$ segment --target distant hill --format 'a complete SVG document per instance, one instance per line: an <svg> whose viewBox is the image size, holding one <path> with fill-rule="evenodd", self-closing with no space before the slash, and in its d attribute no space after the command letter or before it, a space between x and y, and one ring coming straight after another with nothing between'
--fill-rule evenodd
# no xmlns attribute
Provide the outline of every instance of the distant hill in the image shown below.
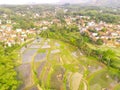
<svg viewBox="0 0 120 90"><path fill-rule="evenodd" d="M64 4L64 3L77 4L84 4L93 5L96 6L94 5L99 6L120 6L120 0L60 0L60 3Z"/></svg>
<svg viewBox="0 0 120 90"><path fill-rule="evenodd" d="M90 0L60 0L61 5L62 4L67 3L73 4L84 3L88 2Z"/></svg>
<svg viewBox="0 0 120 90"><path fill-rule="evenodd" d="M120 4L120 0L88 0L90 1L86 3L89 3L93 5L97 5L100 6L104 5L102 6L119 6Z"/></svg>

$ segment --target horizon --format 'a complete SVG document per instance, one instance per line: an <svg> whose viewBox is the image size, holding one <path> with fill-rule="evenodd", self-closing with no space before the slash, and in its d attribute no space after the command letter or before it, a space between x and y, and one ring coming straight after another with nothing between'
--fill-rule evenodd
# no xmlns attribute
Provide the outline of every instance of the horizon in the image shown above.
<svg viewBox="0 0 120 90"><path fill-rule="evenodd" d="M0 5L18 5L31 4L62 4L66 3L75 4L85 3L91 1L89 0L83 0L85 1L81 0L76 0L78 1L74 0L76 1L72 0L46 0L48 1L44 0L0 0Z"/></svg>
<svg viewBox="0 0 120 90"><path fill-rule="evenodd" d="M18 5L31 4L56 4L60 2L60 0L46 0L48 1L42 0L0 0L0 5Z"/></svg>
<svg viewBox="0 0 120 90"><path fill-rule="evenodd" d="M34 4L32 5L43 4L54 4L52 5L59 4L63 4L67 3L72 4L83 4L88 5L86 4L90 5L94 5L103 6L105 5L110 6L114 6L112 5L116 6L120 6L120 2L119 4L120 0L113 0L115 1L109 0L46 0L48 1L44 0L0 0L0 5L30 5Z"/></svg>

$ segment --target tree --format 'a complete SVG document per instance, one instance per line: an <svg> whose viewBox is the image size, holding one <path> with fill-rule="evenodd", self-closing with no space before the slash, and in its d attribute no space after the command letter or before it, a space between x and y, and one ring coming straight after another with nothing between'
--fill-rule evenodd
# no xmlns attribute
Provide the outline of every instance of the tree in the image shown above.
<svg viewBox="0 0 120 90"><path fill-rule="evenodd" d="M12 50L16 49L14 48L15 49L7 48L6 49L4 48L0 45L0 90L16 90L18 87L20 83L20 82L21 81L17 80L17 72L15 70L16 64L14 60L16 60L18 55L15 53L14 54Z"/></svg>
<svg viewBox="0 0 120 90"><path fill-rule="evenodd" d="M102 45L103 44L103 40L102 39L98 39L96 42L97 45Z"/></svg>
<svg viewBox="0 0 120 90"><path fill-rule="evenodd" d="M112 61L115 59L116 55L112 50L106 50L108 51L104 51L103 54L103 59L104 61L103 62L109 66L111 66Z"/></svg>

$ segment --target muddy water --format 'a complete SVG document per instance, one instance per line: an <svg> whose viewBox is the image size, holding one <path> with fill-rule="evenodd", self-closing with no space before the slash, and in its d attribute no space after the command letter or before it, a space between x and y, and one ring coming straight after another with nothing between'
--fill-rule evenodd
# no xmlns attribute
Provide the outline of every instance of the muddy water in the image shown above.
<svg viewBox="0 0 120 90"><path fill-rule="evenodd" d="M36 55L34 59L35 62L38 62L46 58L46 53L40 53Z"/></svg>
<svg viewBox="0 0 120 90"><path fill-rule="evenodd" d="M32 58L35 53L36 53L38 49L29 49L23 54L22 55L22 63L25 64L23 63L28 63L32 62Z"/></svg>
<svg viewBox="0 0 120 90"><path fill-rule="evenodd" d="M33 83L32 75L31 72L32 74L31 65L29 64L24 64L20 65L17 69L19 73L19 77L23 82L23 83L20 88L20 90L22 90L27 87L32 85Z"/></svg>
<svg viewBox="0 0 120 90"><path fill-rule="evenodd" d="M32 69L32 65L31 67L32 60L34 56L40 47L40 41L39 43L37 42L36 41L36 40L32 42L29 47L25 48L24 46L21 50L21 54L23 54L21 56L22 60L22 64L18 67L17 68L18 74L19 72L19 77L22 81L23 82L21 86L20 85L20 90L26 90L26 88L33 86L34 83ZM40 56L35 56L37 57L36 60L40 58L43 58L44 55ZM34 87L32 88L30 89L32 90L39 90L35 87Z"/></svg>

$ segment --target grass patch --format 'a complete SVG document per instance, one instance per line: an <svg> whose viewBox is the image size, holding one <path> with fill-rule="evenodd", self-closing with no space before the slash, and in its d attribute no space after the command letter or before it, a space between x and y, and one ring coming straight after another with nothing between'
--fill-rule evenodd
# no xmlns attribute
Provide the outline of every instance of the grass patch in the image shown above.
<svg viewBox="0 0 120 90"><path fill-rule="evenodd" d="M84 84L81 80L81 82L79 86L79 90L84 90Z"/></svg>
<svg viewBox="0 0 120 90"><path fill-rule="evenodd" d="M113 89L116 90L120 90L120 84L116 85L117 86Z"/></svg>
<svg viewBox="0 0 120 90"><path fill-rule="evenodd" d="M47 51L44 49L40 49L39 48L38 53L45 53Z"/></svg>
<svg viewBox="0 0 120 90"><path fill-rule="evenodd" d="M75 66L77 65L71 64L65 64L63 65L66 70L73 72L75 72L79 70L79 67Z"/></svg>
<svg viewBox="0 0 120 90"><path fill-rule="evenodd" d="M98 71L91 75L92 76L88 79L88 83L90 87L90 90L94 90L95 87L100 87L101 89L97 89L99 90L103 89L101 88L105 88L109 87L110 83L114 82L113 81L112 78L108 75L108 71L105 69ZM107 77L108 76L110 77ZM96 85L97 85L98 86L96 86Z"/></svg>

